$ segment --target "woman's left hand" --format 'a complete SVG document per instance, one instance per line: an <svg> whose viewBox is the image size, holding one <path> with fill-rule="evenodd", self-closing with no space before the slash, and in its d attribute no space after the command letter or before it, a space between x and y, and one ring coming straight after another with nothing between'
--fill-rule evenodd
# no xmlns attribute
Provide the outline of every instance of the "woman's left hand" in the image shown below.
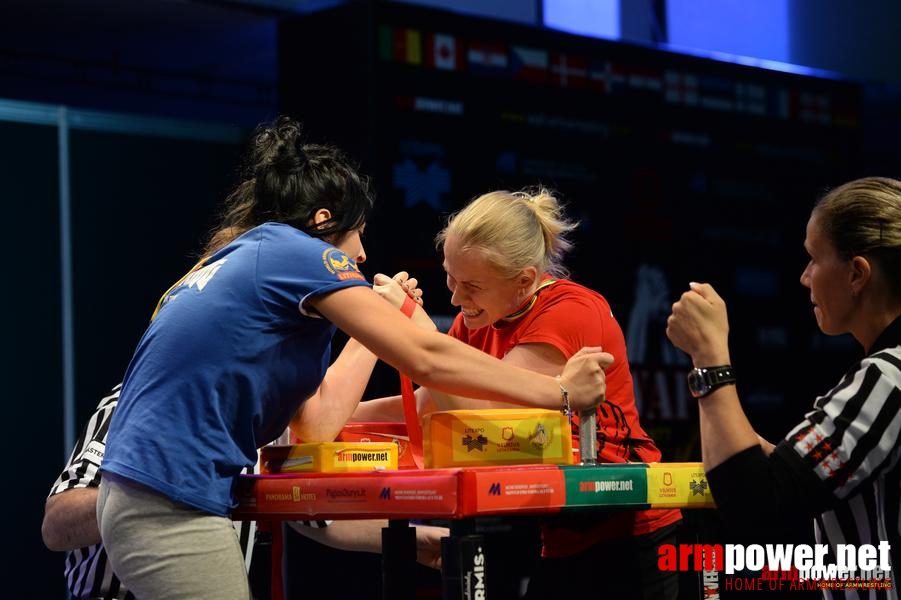
<svg viewBox="0 0 901 600"><path fill-rule="evenodd" d="M388 301L394 306L399 309L402 305L406 297L409 297L422 307L423 303L423 292L418 286L418 280L414 277L410 277L406 271L400 271L392 277L379 273L373 277L373 290Z"/></svg>

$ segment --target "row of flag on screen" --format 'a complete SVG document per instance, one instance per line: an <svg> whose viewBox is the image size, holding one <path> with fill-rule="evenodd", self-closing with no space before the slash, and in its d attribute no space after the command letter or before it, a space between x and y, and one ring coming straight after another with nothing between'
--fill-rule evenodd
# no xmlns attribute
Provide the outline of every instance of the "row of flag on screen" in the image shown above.
<svg viewBox="0 0 901 600"><path fill-rule="evenodd" d="M807 123L857 125L860 121L853 107L837 106L832 95L796 90L726 77L651 66L630 64L605 58L589 57L578 53L554 51L528 46L468 40L449 34L383 25L378 30L378 53L380 60L446 71L461 71L562 88L590 90L611 95L628 94L655 94L666 103L708 110L798 120Z"/></svg>

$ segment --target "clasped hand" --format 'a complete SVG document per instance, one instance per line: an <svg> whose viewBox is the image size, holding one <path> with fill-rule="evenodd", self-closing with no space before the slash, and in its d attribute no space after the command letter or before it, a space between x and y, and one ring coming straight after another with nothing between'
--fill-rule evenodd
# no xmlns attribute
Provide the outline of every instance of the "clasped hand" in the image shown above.
<svg viewBox="0 0 901 600"><path fill-rule="evenodd" d="M397 308L401 307L406 297L409 297L422 307L423 303L423 292L418 286L418 280L414 277L410 277L409 273L405 271L401 271L391 277L381 273L377 273L373 278L373 290Z"/></svg>
<svg viewBox="0 0 901 600"><path fill-rule="evenodd" d="M571 357L566 364L561 375L561 384L567 389L571 408L578 411L603 403L606 399L606 386L605 369L614 362L614 357L609 353L605 352L599 347L584 347Z"/></svg>
<svg viewBox="0 0 901 600"><path fill-rule="evenodd" d="M692 282L688 291L684 292L678 301L673 304L671 314L667 320L666 334L673 344L690 355L695 366L702 367L730 364L728 345L729 326L725 302L710 284Z"/></svg>

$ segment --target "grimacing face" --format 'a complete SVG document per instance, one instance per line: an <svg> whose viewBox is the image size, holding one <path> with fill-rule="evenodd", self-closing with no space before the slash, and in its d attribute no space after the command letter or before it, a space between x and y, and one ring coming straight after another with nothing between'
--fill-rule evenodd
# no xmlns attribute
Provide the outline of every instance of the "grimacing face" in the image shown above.
<svg viewBox="0 0 901 600"><path fill-rule="evenodd" d="M444 259L443 266L446 273L447 286L451 293L451 304L460 308L465 326L470 329L478 329L492 324L515 311L522 300L522 285L518 278L511 279L502 276L486 258L482 250L475 248L463 248L458 239L450 234L444 242Z"/></svg>

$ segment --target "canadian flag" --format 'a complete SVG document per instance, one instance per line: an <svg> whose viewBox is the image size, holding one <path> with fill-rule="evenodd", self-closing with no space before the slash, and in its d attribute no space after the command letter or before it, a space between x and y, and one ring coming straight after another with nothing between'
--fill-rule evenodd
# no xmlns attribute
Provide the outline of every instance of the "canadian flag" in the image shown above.
<svg viewBox="0 0 901 600"><path fill-rule="evenodd" d="M446 70L460 70L462 63L460 49L455 37L451 35L435 33L436 34L429 34L426 46L426 63L436 68Z"/></svg>

